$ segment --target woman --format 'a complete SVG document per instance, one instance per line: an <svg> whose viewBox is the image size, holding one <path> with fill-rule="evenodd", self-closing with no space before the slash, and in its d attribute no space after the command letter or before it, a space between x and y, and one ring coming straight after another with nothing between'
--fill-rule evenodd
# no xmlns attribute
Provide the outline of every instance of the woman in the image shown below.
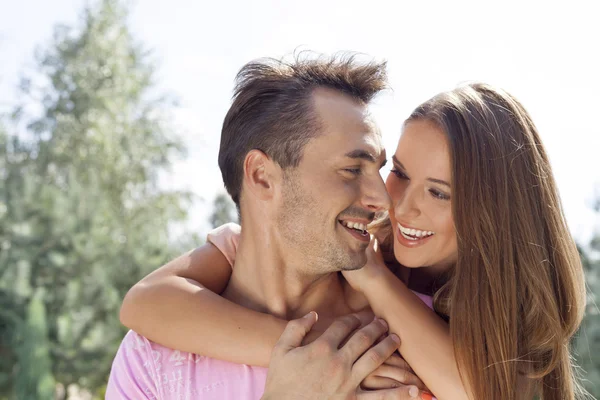
<svg viewBox="0 0 600 400"><path fill-rule="evenodd" d="M439 94L416 109L407 120L393 159L394 167L385 184L394 203L387 220L375 228L389 232L383 241L384 250L392 251L396 261L387 257L388 268L372 254L364 269L343 274L353 288L363 292L375 314L387 321L391 331L401 337L400 354L440 400L462 398L491 399L531 399L535 394L544 400L575 399L578 389L569 355L569 341L581 322L585 299L583 273L576 247L568 231L548 159L535 126L521 104L509 94L487 85L473 84ZM282 331L285 322L237 307L214 295L192 300L202 302L203 327L193 326L193 315L170 322L169 330L154 323L148 312L157 313L156 303L169 304L171 310L191 303L192 297L172 296L185 275L168 268L150 275L130 291L122 308L122 323L161 344L236 362L267 365L273 344ZM217 293L225 287L230 270L223 268L225 261L217 249L206 250L196 269L211 272L195 275L203 285ZM235 338L244 336L243 345L205 348L198 336ZM424 306L409 289L434 296L434 309L450 326ZM179 334L173 337L174 323ZM229 322L221 316L232 315ZM225 235L225 241L236 238Z"/></svg>

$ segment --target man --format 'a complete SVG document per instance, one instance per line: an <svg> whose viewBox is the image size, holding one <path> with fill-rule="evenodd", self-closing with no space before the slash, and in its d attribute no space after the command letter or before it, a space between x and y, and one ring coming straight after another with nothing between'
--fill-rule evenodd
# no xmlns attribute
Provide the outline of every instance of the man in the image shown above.
<svg viewBox="0 0 600 400"><path fill-rule="evenodd" d="M380 135L367 111L368 102L386 86L385 64L362 63L350 58L298 59L292 64L271 60L248 63L238 74L233 103L223 124L219 162L226 188L238 207L243 228L232 276L223 297L242 306L288 319L307 317L291 323L279 343L273 362L277 365L302 365L307 382L301 398L409 398L407 388L367 392L360 390L359 383L398 347L398 337L391 335L371 347L388 330L384 322L374 321L361 329L360 334L347 338L360 324L347 302L338 271L362 268L365 263L369 236L365 229L377 212L388 209L390 200L379 172L386 159ZM107 390L107 398L188 399L257 399L262 395L266 377L266 369L230 363L167 349L131 332L124 339L114 363ZM322 336L309 345L290 351L301 344L303 336L316 320L316 314L309 311L317 311L321 325L332 325ZM270 379L264 398L295 398L295 394L281 387L281 379Z"/></svg>

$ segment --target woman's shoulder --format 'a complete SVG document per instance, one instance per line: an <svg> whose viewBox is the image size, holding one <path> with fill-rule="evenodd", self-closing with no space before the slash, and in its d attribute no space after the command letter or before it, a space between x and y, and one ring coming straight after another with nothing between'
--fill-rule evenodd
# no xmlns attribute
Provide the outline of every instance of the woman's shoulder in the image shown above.
<svg viewBox="0 0 600 400"><path fill-rule="evenodd" d="M227 223L216 228L209 232L207 236L207 242L211 243L221 251L227 259L230 265L234 265L241 232L241 226L235 223Z"/></svg>

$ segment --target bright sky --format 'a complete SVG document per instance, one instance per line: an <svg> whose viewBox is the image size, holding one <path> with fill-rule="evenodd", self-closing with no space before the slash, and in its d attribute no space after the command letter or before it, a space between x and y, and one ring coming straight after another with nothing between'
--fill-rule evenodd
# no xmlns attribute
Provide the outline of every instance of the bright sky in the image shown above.
<svg viewBox="0 0 600 400"><path fill-rule="evenodd" d="M388 61L393 92L381 96L372 110L383 131L385 145L389 152L394 151L402 121L416 105L440 91L452 88L461 82L478 80L501 86L522 101L538 126L551 158L571 230L580 241L586 241L600 221L589 208L595 192L600 194L600 125L593 115L600 115L600 3L596 1L506 1L490 3L481 1L357 1L353 0L245 1L140 0L134 3L131 24L134 34L153 50L160 63L160 87L178 95L182 104L175 117L189 148L188 159L176 164L170 185L189 189L204 199L192 211L192 224L200 232L206 231L212 197L223 188L217 164L217 156L221 123L229 105L235 73L250 59L266 56L280 57L300 47L327 53L343 50L354 50ZM6 111L13 102L14 89L20 73L32 69L34 48L49 42L54 25L60 22L72 25L85 2L81 0L21 1L0 0L0 111Z"/></svg>

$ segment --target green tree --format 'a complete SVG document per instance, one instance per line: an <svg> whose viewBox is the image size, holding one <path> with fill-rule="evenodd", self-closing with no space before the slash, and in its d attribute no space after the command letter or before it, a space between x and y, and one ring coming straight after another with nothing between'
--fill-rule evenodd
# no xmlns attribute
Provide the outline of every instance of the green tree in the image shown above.
<svg viewBox="0 0 600 400"><path fill-rule="evenodd" d="M170 110L174 105L167 97L158 95L154 81L155 69L149 53L132 37L127 25L128 9L118 0L102 0L84 11L80 25L75 28L57 27L52 44L39 56L39 74L23 81L24 106L15 110L14 126L20 133L11 137L4 135L3 160L1 165L0 214L0 300L11 307L0 322L8 327L0 335L6 343L19 343L13 352L10 346L0 347L12 359L18 361L40 336L23 335L14 319L19 319L24 327L45 313L50 352L51 374L65 386L74 383L97 392L105 384L112 359L124 332L118 321L118 309L126 290L141 277L173 256L168 235L169 224L186 219L187 192L164 192L157 181L183 149L171 126ZM11 368L0 362L0 381L14 382L18 371L28 367L21 365ZM43 292L41 309L33 300ZM3 389L19 393L20 389L6 384ZM48 380L41 374L36 385L42 385Z"/></svg>
<svg viewBox="0 0 600 400"><path fill-rule="evenodd" d="M45 305L43 299L43 291L38 289L28 305L25 322L20 330L22 344L18 347L17 356L17 371L15 380L16 398L21 399L29 399L50 400L54 399L55 383L51 371L50 349L48 337Z"/></svg>
<svg viewBox="0 0 600 400"><path fill-rule="evenodd" d="M209 219L212 227L217 227L226 223L230 222L234 222L238 223L238 215L235 204L231 199L229 195L221 193L216 196L213 202L213 211Z"/></svg>
<svg viewBox="0 0 600 400"><path fill-rule="evenodd" d="M580 249L582 260L586 275L587 291L587 304L585 317L574 344L574 349L578 359L578 364L581 368L581 374L583 378L586 389L596 398L600 398L600 311L598 306L600 299L600 256L600 235L596 235L592 241L586 251ZM599 211L597 206L595 211Z"/></svg>
<svg viewBox="0 0 600 400"><path fill-rule="evenodd" d="M10 138L0 120L0 399L13 391L13 370L17 356L14 351L20 329L24 321L25 311L12 290L8 290L5 267L10 243L7 239L9 233L7 201L10 192L7 187L7 178L10 170L9 151ZM18 286L18 282L12 281L13 287Z"/></svg>

